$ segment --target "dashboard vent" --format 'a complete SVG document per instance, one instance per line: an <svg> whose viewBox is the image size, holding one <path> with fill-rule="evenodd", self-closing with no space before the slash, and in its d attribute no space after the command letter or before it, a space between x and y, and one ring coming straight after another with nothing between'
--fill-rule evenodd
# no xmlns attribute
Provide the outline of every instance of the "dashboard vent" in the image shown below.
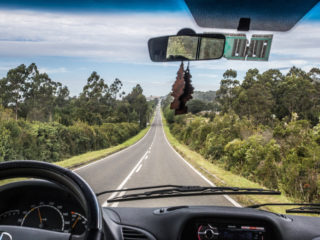
<svg viewBox="0 0 320 240"><path fill-rule="evenodd" d="M136 229L124 227L122 229L123 239L126 240L144 240L149 238L142 232Z"/></svg>

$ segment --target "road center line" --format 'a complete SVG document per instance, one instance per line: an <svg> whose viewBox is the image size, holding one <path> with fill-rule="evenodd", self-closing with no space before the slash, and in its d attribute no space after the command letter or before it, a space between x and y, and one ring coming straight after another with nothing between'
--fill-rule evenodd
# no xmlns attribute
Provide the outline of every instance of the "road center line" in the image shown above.
<svg viewBox="0 0 320 240"><path fill-rule="evenodd" d="M140 170L142 166L142 164L141 164L136 171L137 174Z"/></svg>
<svg viewBox="0 0 320 240"><path fill-rule="evenodd" d="M122 189L125 184L126 184L129 179L134 173L135 171L141 163L147 154L149 152L146 152L141 158L131 171L127 176L121 183L117 188L117 190L118 190ZM118 192L114 192L107 200L108 200L115 197L116 196ZM102 205L103 207L107 207L108 206L108 202L106 200Z"/></svg>
<svg viewBox="0 0 320 240"><path fill-rule="evenodd" d="M115 202L110 206L113 207L117 207L119 204L119 202ZM122 196L125 195L126 192L124 192L126 191L122 192L117 196L120 197Z"/></svg>
<svg viewBox="0 0 320 240"><path fill-rule="evenodd" d="M150 153L151 151L151 149L155 140L157 133L157 129L159 128L155 128L155 133L151 144L149 148ZM155 121L155 120L154 119L154 121Z"/></svg>

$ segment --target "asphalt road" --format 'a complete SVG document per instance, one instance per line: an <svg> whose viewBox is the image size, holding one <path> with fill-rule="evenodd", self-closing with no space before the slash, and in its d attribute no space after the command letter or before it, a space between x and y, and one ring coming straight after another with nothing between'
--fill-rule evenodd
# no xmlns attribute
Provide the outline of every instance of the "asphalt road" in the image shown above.
<svg viewBox="0 0 320 240"><path fill-rule="evenodd" d="M182 185L195 185L208 186L212 184L181 157L172 147L166 139L163 129L160 112L160 108L158 106L154 121L146 135L139 141L128 148L85 166L79 168L74 171L80 175L88 182L95 192L100 192L105 190L169 184ZM101 205L115 207L119 206L124 207L128 206L133 207L158 207L184 205L209 205L232 206L238 205L228 196L203 196L189 197L167 198L111 203L106 203L109 198L122 195L127 193L116 193L103 195L98 198Z"/></svg>

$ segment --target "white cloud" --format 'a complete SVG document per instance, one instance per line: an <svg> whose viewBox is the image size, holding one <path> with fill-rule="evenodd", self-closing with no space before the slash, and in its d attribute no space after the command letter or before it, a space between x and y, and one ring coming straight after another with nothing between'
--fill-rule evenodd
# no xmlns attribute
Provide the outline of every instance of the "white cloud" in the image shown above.
<svg viewBox="0 0 320 240"><path fill-rule="evenodd" d="M294 65L304 65L308 63L306 60L303 60L300 59L296 60L290 60L289 62Z"/></svg>
<svg viewBox="0 0 320 240"><path fill-rule="evenodd" d="M156 85L165 85L165 83L160 81L152 81L149 83Z"/></svg>
<svg viewBox="0 0 320 240"><path fill-rule="evenodd" d="M82 15L58 13L49 13L15 10L2 10L0 13L0 54L3 56L68 56L102 58L107 61L142 61L146 61L149 57L147 47L147 40L151 37L169 34L175 34L181 27L193 25L191 19L186 16L183 17L178 14L168 14L155 16L150 14L134 14Z"/></svg>
<svg viewBox="0 0 320 240"><path fill-rule="evenodd" d="M217 74L211 74L203 73L199 73L195 75L195 77L199 77L210 78L216 78L220 76Z"/></svg>
<svg viewBox="0 0 320 240"><path fill-rule="evenodd" d="M135 80L124 80L123 82L135 84L139 84L139 81Z"/></svg>
<svg viewBox="0 0 320 240"><path fill-rule="evenodd" d="M10 10L0 10L0 56L21 57L52 56L63 56L94 59L95 61L126 62L137 64L156 65L150 61L147 46L148 39L155 36L175 34L180 29L186 27L192 28L199 32L214 32L214 30L198 28L189 14L183 15L179 13L137 14L132 13L100 15L94 14L81 14L49 13L34 11ZM223 59L219 61L197 62L191 64L198 69L221 70L231 68L242 71L255 67L262 70L272 68L285 69L294 65L304 68L309 68L320 62L320 23L309 24L305 23L295 27L290 33L274 33L272 48L269 62L229 61ZM216 77L215 73L207 73L198 74L199 77ZM65 72L63 67L46 71L59 72ZM166 63L157 66L168 67L176 66L176 64ZM229 31L219 30L219 32L233 32Z"/></svg>
<svg viewBox="0 0 320 240"><path fill-rule="evenodd" d="M9 67L0 66L0 71L7 71L11 68Z"/></svg>
<svg viewBox="0 0 320 240"><path fill-rule="evenodd" d="M39 71L42 72L46 72L47 74L56 73L65 73L69 71L65 68L63 67L59 67L61 68L39 68Z"/></svg>

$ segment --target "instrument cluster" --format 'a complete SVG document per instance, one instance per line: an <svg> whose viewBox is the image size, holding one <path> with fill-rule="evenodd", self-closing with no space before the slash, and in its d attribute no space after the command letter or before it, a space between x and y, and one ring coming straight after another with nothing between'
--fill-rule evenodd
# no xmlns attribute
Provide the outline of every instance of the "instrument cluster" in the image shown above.
<svg viewBox="0 0 320 240"><path fill-rule="evenodd" d="M0 192L0 225L13 225L27 227L38 228L53 231L71 233L79 236L85 232L87 224L87 219L81 206L72 194L51 183L39 182L39 184L23 184L23 188L17 187L6 189Z"/></svg>

